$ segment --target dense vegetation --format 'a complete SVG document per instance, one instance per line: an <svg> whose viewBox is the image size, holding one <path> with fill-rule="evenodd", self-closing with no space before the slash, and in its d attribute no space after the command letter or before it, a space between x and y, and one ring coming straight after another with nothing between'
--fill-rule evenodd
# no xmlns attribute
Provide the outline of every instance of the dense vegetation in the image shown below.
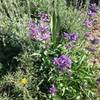
<svg viewBox="0 0 100 100"><path fill-rule="evenodd" d="M87 50L85 48L86 39L88 38L92 27L95 21L95 17L97 13L96 5L92 4L88 7L89 2L86 2L85 6L79 10L77 7L70 5L72 4L67 4L65 0L0 0L0 100L94 100L95 94L96 83L95 79L97 75L95 71L95 65L91 64L90 59L92 54Z"/></svg>

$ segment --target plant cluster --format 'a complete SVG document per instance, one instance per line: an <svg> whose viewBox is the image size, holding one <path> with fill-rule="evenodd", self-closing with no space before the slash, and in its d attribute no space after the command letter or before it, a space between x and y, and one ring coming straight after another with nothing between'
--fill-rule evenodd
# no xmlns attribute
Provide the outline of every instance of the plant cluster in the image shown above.
<svg viewBox="0 0 100 100"><path fill-rule="evenodd" d="M5 100L86 100L93 100L95 95L94 93L95 85L95 72L94 68L89 61L90 55L89 51L85 50L85 38L83 37L88 37L89 34L87 34L89 29L92 25L94 21L93 18L96 12L96 8L93 3L89 8L88 15L90 16L89 19L85 20L87 16L87 12L82 10L80 11L75 8L71 6L67 8L65 1L57 0L30 0L25 2L21 0L15 1L17 0L7 0L11 2L9 3L1 0L1 15L2 15L1 19L0 32L0 99ZM8 5L8 10L7 8Z"/></svg>

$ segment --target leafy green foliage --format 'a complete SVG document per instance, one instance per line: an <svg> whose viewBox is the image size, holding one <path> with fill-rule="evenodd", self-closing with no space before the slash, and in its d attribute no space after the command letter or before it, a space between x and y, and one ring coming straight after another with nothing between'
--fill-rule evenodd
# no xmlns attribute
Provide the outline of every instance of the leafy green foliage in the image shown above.
<svg viewBox="0 0 100 100"><path fill-rule="evenodd" d="M75 8L71 6L67 8L65 1L63 0L9 0L0 0L0 55L0 99L5 100L14 100L12 99L21 100L75 100L82 100L87 99L92 100L94 96L95 80L94 81L95 73L95 72L88 60L90 56L88 50L87 52L84 48L84 42L85 42L83 34L88 30L84 28L83 27L83 22L86 16L86 14L84 10L79 11ZM29 33L28 28L28 23L30 20L34 20L33 21L38 19L37 14L41 12L45 12L49 14L50 19L51 23L50 22L50 27L52 34L51 40L50 44L46 45L45 43L41 43L40 41L36 41L31 39L28 34ZM73 63L71 69L63 73L59 72L59 71L56 66L53 65L52 60L56 57L60 56L62 54L69 55L72 59ZM77 42L75 43L74 44L74 49L70 50L66 49L66 45L69 43L63 37L63 31L68 32L69 35L72 32L76 32L79 34L79 38ZM56 95L55 96L51 96L48 92L48 90L49 86L54 83L55 84L58 90ZM21 80L25 77L28 82L27 84L23 85L22 84L20 80Z"/></svg>

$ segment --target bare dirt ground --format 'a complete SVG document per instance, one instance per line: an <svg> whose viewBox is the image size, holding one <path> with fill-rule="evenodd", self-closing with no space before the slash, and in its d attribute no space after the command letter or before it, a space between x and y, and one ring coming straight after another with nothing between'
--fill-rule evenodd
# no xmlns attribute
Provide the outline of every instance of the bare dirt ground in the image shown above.
<svg viewBox="0 0 100 100"><path fill-rule="evenodd" d="M92 48L90 49L89 49L91 53L92 56L91 57L92 61L91 59L93 65L97 65L96 70L98 74L97 78L96 82L97 80L97 85L96 96L95 100L100 100L100 11L99 11L95 19L95 23L91 29L92 30L91 33L91 37L90 38L92 39L87 40L86 44L86 48Z"/></svg>
<svg viewBox="0 0 100 100"><path fill-rule="evenodd" d="M100 14L99 14L96 19L97 21L93 28L92 32L99 41L97 48L97 53L95 58L96 60L96 64L98 65L97 70L99 74L99 76L97 78L97 89L96 96L97 96L96 100L100 100Z"/></svg>

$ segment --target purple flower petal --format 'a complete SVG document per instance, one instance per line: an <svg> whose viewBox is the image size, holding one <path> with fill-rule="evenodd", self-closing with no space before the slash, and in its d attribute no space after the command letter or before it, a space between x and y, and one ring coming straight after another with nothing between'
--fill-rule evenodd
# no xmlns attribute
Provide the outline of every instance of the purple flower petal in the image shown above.
<svg viewBox="0 0 100 100"><path fill-rule="evenodd" d="M78 34L75 32L73 32L70 36L70 41L74 41L73 42L77 41L78 37Z"/></svg>
<svg viewBox="0 0 100 100"><path fill-rule="evenodd" d="M48 15L49 14L43 13L40 14L41 20L41 21L48 22L49 22L49 18Z"/></svg>
<svg viewBox="0 0 100 100"><path fill-rule="evenodd" d="M64 55L59 56L61 57L55 58L54 57L53 64L58 66L59 69L63 71L63 70L71 68L72 61L71 60L68 56Z"/></svg>
<svg viewBox="0 0 100 100"><path fill-rule="evenodd" d="M41 36L42 40L49 40L50 38L50 33L46 34L42 34Z"/></svg>
<svg viewBox="0 0 100 100"><path fill-rule="evenodd" d="M97 10L96 4L94 3L95 4L91 4L89 7L89 8L92 12L96 12Z"/></svg>
<svg viewBox="0 0 100 100"><path fill-rule="evenodd" d="M55 86L54 85L53 83L50 88L49 86L48 92L54 96L56 94L57 90Z"/></svg>
<svg viewBox="0 0 100 100"><path fill-rule="evenodd" d="M91 28L93 25L93 20L86 19L84 23L85 26L89 28Z"/></svg>
<svg viewBox="0 0 100 100"><path fill-rule="evenodd" d="M90 9L87 14L92 17L92 16L96 16L96 12L92 12Z"/></svg>
<svg viewBox="0 0 100 100"><path fill-rule="evenodd" d="M31 38L36 40L43 41L45 40L46 41L50 40L51 32L50 34L49 28L49 24L50 23L46 24L48 21L46 20L49 20L48 14L42 13L40 15L40 19L41 19L39 24L37 25L38 24L34 22L30 22L29 25L29 29Z"/></svg>
<svg viewBox="0 0 100 100"><path fill-rule="evenodd" d="M68 33L64 32L63 31L63 35L65 39L68 39L69 37Z"/></svg>

